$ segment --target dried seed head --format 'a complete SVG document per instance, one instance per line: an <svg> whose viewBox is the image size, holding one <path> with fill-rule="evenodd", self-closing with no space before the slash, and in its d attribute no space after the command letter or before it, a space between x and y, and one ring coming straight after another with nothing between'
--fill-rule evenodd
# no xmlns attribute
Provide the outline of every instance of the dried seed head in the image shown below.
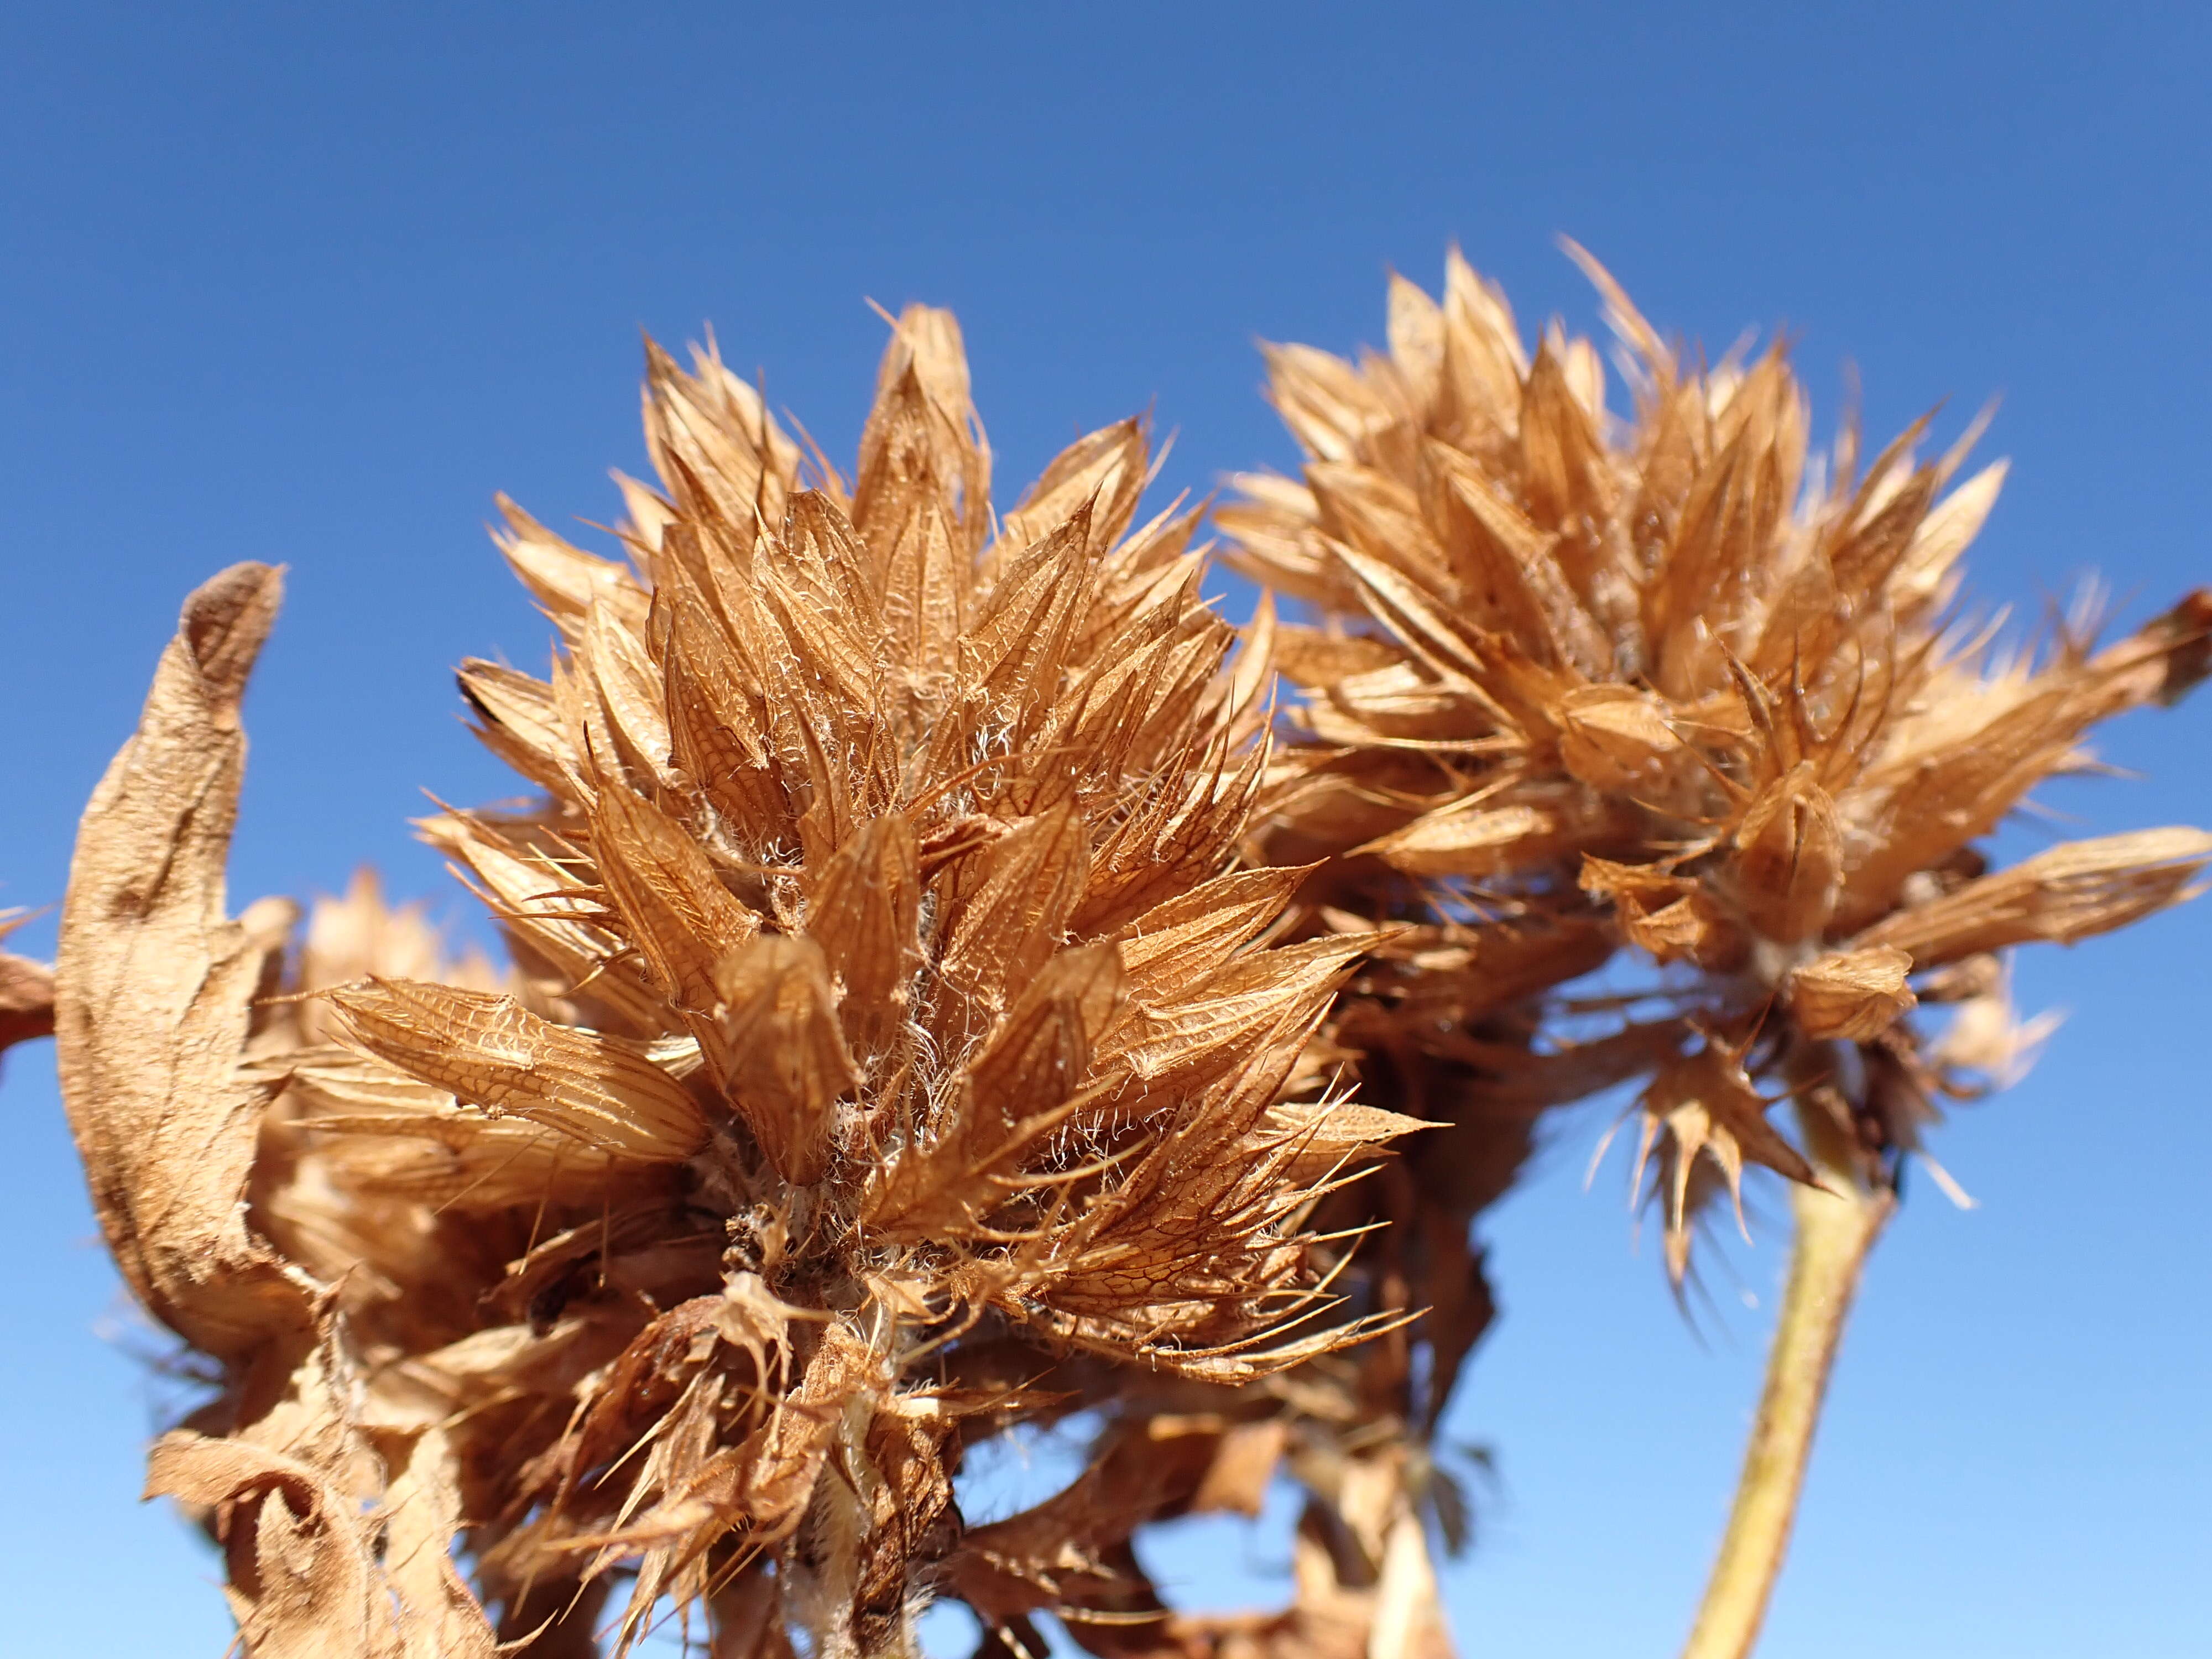
<svg viewBox="0 0 2212 1659"><path fill-rule="evenodd" d="M1668 1060L1645 1097L1645 1135L1668 1142L1661 1188L1678 1275L1697 1188L1681 1174L1704 1152L1733 1180L1736 1156L1677 1085L1724 1034L1754 1079L1924 1073L1911 981L1977 952L2106 931L2187 896L2212 848L2197 830L2164 830L2061 848L1991 875L1974 846L2045 776L2081 764L2084 733L2128 707L2172 700L2205 675L2212 597L2197 593L2131 637L2097 651L2077 619L2039 654L2008 653L1954 621L1964 555L1996 499L2002 463L1959 481L1976 429L1940 458L1918 459L1923 421L1865 464L1848 428L1825 461L1808 452L1808 401L1778 349L1698 368L1665 343L1600 266L1570 246L1602 295L1635 412L1624 419L1608 405L1598 349L1553 325L1531 350L1500 293L1451 254L1441 300L1393 280L1388 354L1352 363L1304 347L1269 349L1270 396L1309 457L1302 477L1250 477L1220 516L1241 568L1313 611L1313 625L1269 624L1276 657L1304 696L1289 717L1304 735L1271 769L1255 838L1262 857L1331 860L1305 889L1310 912L1415 922L1397 948L1417 988L1388 988L1358 1042L1340 1019L1334 1042L1437 1045L1438 1029L1494 1018L1501 999L1473 983L1456 1017L1426 958L1541 930L1564 941L1595 922L1613 940L1698 972ZM1845 1178L1883 1182L1899 1141L1868 1085L1847 1091L1865 1158ZM1597 960L1569 948L1509 983L1522 997L1563 984ZM1852 1044L1881 1063L1820 1054L1820 1044ZM1737 1146L1759 1139L1742 1089Z"/></svg>
<svg viewBox="0 0 2212 1659"><path fill-rule="evenodd" d="M963 1445L1056 1400L1032 1385L1055 1367L1111 1396L1109 1366L1231 1387L1343 1346L1364 1324L1329 1294L1307 1217L1370 1147L1413 1126L1391 1113L1280 1097L1361 941L1267 942L1294 878L1231 870L1266 763L1257 672L1224 673L1233 635L1201 603L1191 513L1135 522L1147 441L1133 421L1079 440L1000 522L956 325L919 307L896 320L852 483L802 450L710 352L688 369L649 349L645 419L659 489L625 481L627 565L574 548L509 504L501 545L560 635L549 678L471 662L460 679L487 744L546 794L524 812L443 811L423 827L493 908L515 965L441 964L434 938L364 886L313 913L287 1001L259 1005L289 914L222 923L221 858L242 757L234 699L275 604L274 575L242 570L197 595L126 768L124 817L94 802L64 946L72 1105L118 1251L155 1312L235 1364L224 1408L233 1431L163 1454L167 1488L222 1504L267 1474L270 1377L322 1435L313 1480L423 1492L430 1553L465 1528L481 1595L408 1577L397 1534L328 1533L352 1606L451 1590L463 1648L589 1620L609 1574L635 1577L617 1644L626 1650L663 1604L732 1620L733 1584L775 1599L824 1654L910 1651L912 1614L959 1534L948 1478ZM206 1005L207 1030L138 1031L127 883L183 846L191 887L153 915L199 954L159 996ZM111 1145L148 1087L184 1096L189 1146ZM187 1154L256 1206L148 1213ZM273 1571L265 1501L237 1546Z"/></svg>

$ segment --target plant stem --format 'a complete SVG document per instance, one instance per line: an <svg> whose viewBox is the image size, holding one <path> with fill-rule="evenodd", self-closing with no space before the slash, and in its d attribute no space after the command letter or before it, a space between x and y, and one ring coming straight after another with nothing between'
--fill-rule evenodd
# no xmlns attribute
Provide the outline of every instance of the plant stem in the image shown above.
<svg viewBox="0 0 2212 1659"><path fill-rule="evenodd" d="M1433 1659L1440 1653L1449 1659L1449 1647L1425 1528L1419 1516L1408 1504L1395 1516L1388 1530L1375 1596L1375 1613L1367 1641L1364 1659Z"/></svg>
<svg viewBox="0 0 2212 1659"><path fill-rule="evenodd" d="M1841 1192L1791 1184L1796 1230L1788 1285L1770 1350L1761 1398L1727 1528L1682 1659L1746 1659L1754 1647L1786 1550L1828 1378L1865 1260L1896 1204L1893 1193L1867 1190L1830 1170L1823 1173Z"/></svg>

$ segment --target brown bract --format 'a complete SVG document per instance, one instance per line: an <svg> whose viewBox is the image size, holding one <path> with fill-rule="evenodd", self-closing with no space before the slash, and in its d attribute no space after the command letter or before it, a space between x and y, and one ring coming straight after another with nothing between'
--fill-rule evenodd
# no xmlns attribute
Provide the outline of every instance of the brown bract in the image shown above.
<svg viewBox="0 0 2212 1659"><path fill-rule="evenodd" d="M0 1052L15 1043L52 1035L53 1029L53 984L52 970L42 963L0 951ZM22 924L25 917L19 913L0 913L0 941Z"/></svg>
<svg viewBox="0 0 2212 1659"><path fill-rule="evenodd" d="M226 1364L222 1396L161 1445L155 1482L204 1510L231 1551L233 1596L253 1653L380 1651L434 1626L450 1650L533 1638L533 1653L589 1652L609 1579L633 1580L613 1640L626 1650L665 1609L707 1617L722 1646L774 1649L800 1628L819 1656L910 1652L913 1616L956 1559L951 1476L967 1442L1114 1385L1109 1367L1234 1389L1343 1346L1363 1328L1328 1293L1306 1218L1354 1161L1413 1124L1284 1089L1363 939L1268 940L1297 874L1231 869L1267 762L1258 669L1224 671L1234 635L1200 601L1192 514L1133 519L1148 472L1145 432L1132 421L1078 441L1001 521L952 319L918 307L896 320L851 482L799 447L710 353L687 369L649 349L645 422L660 487L626 481L625 563L572 547L509 504L502 549L560 635L549 678L472 661L460 677L485 742L545 794L527 811L441 812L423 830L491 906L515 965L446 964L418 917L385 909L370 886L319 908L285 969L286 913L226 916L221 875L244 754L237 700L276 603L275 573L241 566L193 596L136 736L88 811L64 919L59 990L64 1087L109 1242L149 1310ZM441 1566L463 1538L475 1590Z"/></svg>
<svg viewBox="0 0 2212 1659"><path fill-rule="evenodd" d="M239 1071L258 993L290 917L264 907L233 921L225 907L224 866L246 753L238 711L249 672L276 612L282 578L267 566L236 565L193 594L160 665L138 730L103 775L83 816L62 916L54 1006L61 1086L99 1219L125 1280L149 1310L196 1346L222 1358L260 1349L279 1330L303 1338L312 1328L313 1279L248 1227L244 1198L269 1089Z"/></svg>
<svg viewBox="0 0 2212 1659"><path fill-rule="evenodd" d="M2018 943L2106 932L2187 896L2212 838L2179 828L2069 845L1992 873L1978 843L2046 776L2083 766L2087 730L2132 706L2176 699L2205 673L2212 598L2198 592L2131 637L2097 650L2081 621L2061 623L2041 651L2005 650L1956 609L1963 555L1995 502L2004 465L1960 478L1974 430L1933 460L1917 456L1924 420L1869 459L1848 426L1825 458L1810 452L1808 402L1779 349L1703 368L1667 344L1594 260L1569 246L1602 295L1634 414L1611 408L1599 349L1552 323L1530 349L1500 292L1451 255L1442 301L1393 279L1387 351L1350 362L1305 347L1269 348L1270 396L1309 457L1301 478L1253 476L1218 519L1235 538L1232 562L1312 614L1309 625L1269 624L1278 663L1303 694L1291 717L1304 734L1270 771L1255 842L1279 861L1331 860L1305 894L1314 915L1414 921L1367 980L1374 1007L1347 1047L1449 1048L1503 1006L1588 975L1624 943L1671 969L1656 1073L1640 1109L1678 1276L1699 1202L1736 1187L1746 1160L1805 1179L1805 1159L1763 1121L1771 1100L1821 1081L1855 1179L1884 1182L1942 1095L1979 1085L1937 1064L1909 1017L1916 1004L1997 994L1998 976L1935 972Z"/></svg>

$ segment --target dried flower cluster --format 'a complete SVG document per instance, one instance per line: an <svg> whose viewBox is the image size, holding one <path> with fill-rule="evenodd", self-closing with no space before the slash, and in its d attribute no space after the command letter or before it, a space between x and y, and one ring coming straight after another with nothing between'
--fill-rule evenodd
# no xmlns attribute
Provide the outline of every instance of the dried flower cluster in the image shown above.
<svg viewBox="0 0 2212 1659"><path fill-rule="evenodd" d="M452 1583L423 1602L399 1582L401 1529L375 1545L353 1501L418 1481L437 1544L464 1530L501 1640L556 1625L585 1644L612 1567L635 1575L617 1645L635 1642L665 1596L780 1644L787 1620L824 1653L907 1651L913 1608L948 1575L1000 1620L1054 1598L1001 1538L963 1547L948 1480L965 1442L1064 1401L1089 1355L1157 1375L1237 1383L1353 1339L1315 1276L1301 1218L1362 1147L1412 1126L1389 1115L1280 1091L1360 941L1262 942L1297 873L1229 870L1261 770L1256 674L1224 675L1232 633L1200 604L1188 513L1129 529L1147 463L1134 422L1079 441L1000 523L989 510L989 463L951 318L917 307L897 322L852 484L799 451L719 362L650 361L647 432L665 494L629 485L631 568L572 548L510 507L506 554L562 635L550 683L480 661L460 674L486 743L545 793L526 814L445 813L425 826L500 918L516 965L441 969L434 940L363 892L314 916L290 982L307 1000L266 1004L289 915L222 919L219 874L228 824L198 809L235 789L237 696L277 600L274 572L240 566L194 596L137 736L89 811L64 927L62 1066L112 1242L148 1306L226 1366L223 1395L156 1450L156 1486L214 1509L250 1645L277 1643L302 1604L406 1647L419 1620L483 1649L494 1629ZM120 1133L153 1096L194 1103L136 1146ZM251 1209L169 1188L185 1166ZM143 995L148 956L174 965L174 996ZM155 842L178 844L156 890L144 887Z"/></svg>
<svg viewBox="0 0 2212 1659"><path fill-rule="evenodd" d="M227 910L222 876L246 753L239 702L280 595L276 572L241 564L191 596L144 711L85 814L50 995L66 1101L110 1247L144 1307L212 1362L210 1399L155 1447L149 1487L191 1505L227 1553L231 1602L252 1656L625 1653L670 1617L724 1659L908 1655L931 1597L972 1608L989 1659L1042 1659L1041 1613L1103 1659L1437 1659L1449 1652L1427 1540L1463 1540L1468 1507L1437 1427L1493 1308L1472 1224L1516 1179L1543 1113L1638 1079L1637 1177L1661 1206L1678 1284L1700 1214L1760 1164L1860 1219L1823 1267L1827 1212L1799 1207L1805 1304L1840 1307L1938 1099L1984 1090L2020 1060L2001 952L2113 928L2187 896L2212 838L2173 829L2069 844L1995 872L1976 844L2113 713L2183 693L2208 669L2206 596L2101 651L2077 620L2039 653L2008 655L1958 619L1959 566L2002 476L1915 459L1917 427L1862 467L1848 429L1826 467L1809 457L1807 400L1780 355L1692 369L1592 264L1635 389L1632 420L1609 411L1596 348L1552 328L1530 356L1500 295L1453 256L1443 302L1395 283L1387 358L1271 352L1273 398L1310 459L1302 482L1255 477L1219 517L1241 567L1310 614L1294 626L1266 599L1243 641L1200 601L1194 512L1137 520L1147 440L1133 421L1082 438L1002 517L952 319L918 307L896 319L850 483L708 352L686 368L649 350L644 417L658 488L624 479L623 562L574 548L509 505L502 550L559 635L548 679L473 660L459 674L483 740L539 793L525 809L442 811L421 826L497 919L510 963L460 957L363 878L343 900ZM1304 1489L1290 1607L1240 1617L1171 1612L1132 1548L1144 1524L1208 1509L1253 1515L1279 1473ZM968 1525L952 1480L983 1441L1083 1413L1094 1440L1073 1484L1010 1519ZM1784 1315L1815 1359L1779 1358L1760 1432L1798 1472L1834 1332ZM41 969L0 957L0 1044L39 1032L50 994ZM1626 990L1577 984L1627 951L1650 970ZM1789 1505L1741 1524L1779 1553ZM1940 1037L1918 1024L1919 1003L1956 1005Z"/></svg>
<svg viewBox="0 0 2212 1659"><path fill-rule="evenodd" d="M2077 620L2039 655L2005 653L1955 612L1961 557L1996 497L2002 463L1950 487L1974 436L1931 462L1915 459L1923 421L1863 465L1849 426L1826 465L1808 452L1808 400L1779 350L1691 370L1595 264L1575 251L1604 295L1637 410L1632 421L1609 412L1597 348L1552 326L1529 357L1503 296L1454 255L1442 304L1401 278L1391 287L1389 354L1355 365L1304 347L1270 352L1272 398L1310 459L1302 483L1262 475L1221 516L1246 570L1316 610L1322 626L1273 630L1278 665L1304 693L1294 715L1310 738L1270 777L1261 838L1278 859L1332 859L1308 899L1324 926L1413 919L1363 979L1349 1041L1495 1063L1469 1036L1501 1010L1590 974L1624 946L1668 970L1610 1047L1565 1051L1602 1084L1648 1066L1635 1164L1665 1208L1668 1264L1680 1278L1700 1206L1738 1189L1747 1162L1810 1182L1814 1165L1767 1121L1775 1099L1794 1094L1832 1123L1834 1157L1865 1182L1887 1183L1943 1097L1974 1093L2017 1055L1996 952L2033 939L2077 940L2172 903L2212 854L2212 836L2174 828L2064 845L1996 872L1976 845L2046 776L2084 764L2083 732L2129 707L2178 697L2207 671L2212 596L2199 592L2136 635L2095 652ZM1964 1005L1946 1042L1929 1043L1906 1017L1920 1000Z"/></svg>
<svg viewBox="0 0 2212 1659"><path fill-rule="evenodd" d="M1662 341L1601 267L1569 246L1604 298L1635 414L1609 410L1599 349L1553 324L1529 355L1503 295L1453 254L1441 303L1401 278L1390 287L1388 353L1354 363L1302 346L1269 351L1271 398L1309 458L1301 480L1252 475L1220 519L1243 569L1310 609L1316 626L1266 628L1304 738L1271 771L1254 838L1263 861L1321 863L1297 908L1319 933L1404 922L1340 1000L1328 1036L1356 1059L1361 1097L1436 1119L1492 1150L1476 1204L1510 1181L1532 1113L1642 1076L1632 1183L1663 1210L1667 1265L1680 1288L1700 1216L1724 1194L1741 1226L1745 1166L1762 1165L1794 1182L1800 1244L1738 1507L1690 1654L1748 1652L1778 1565L1836 1335L1862 1263L1937 1105L2009 1080L2044 1028L2014 1019L2002 951L2035 939L2073 943L2186 898L2212 854L2212 835L2176 827L2063 845L1996 872L1978 843L2048 776L2087 765L2082 735L2130 707L2178 700L2212 667L2212 592L2200 591L2132 637L2095 651L2087 616L2067 620L2040 653L2009 651L1956 607L1963 556L1997 495L2002 463L1953 486L1981 423L1936 460L1917 459L1924 420L1864 463L1848 423L1826 460L1810 453L1808 401L1779 349L1696 369ZM1467 1205L1428 1190L1393 1218L1391 1254L1431 1245L1415 1300L1449 1311L1460 1301ZM1449 1388L1466 1327L1431 1320L1431 1376ZM1641 982L1583 981L1626 949L1646 966ZM1940 1036L1909 1017L1920 1002L1956 1005ZM1794 1097L1800 1136L1788 1137L1768 1112Z"/></svg>

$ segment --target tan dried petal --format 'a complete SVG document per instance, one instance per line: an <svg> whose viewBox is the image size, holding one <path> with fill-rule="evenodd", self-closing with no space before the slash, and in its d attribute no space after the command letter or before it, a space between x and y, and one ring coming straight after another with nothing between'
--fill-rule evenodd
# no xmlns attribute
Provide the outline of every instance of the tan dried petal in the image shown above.
<svg viewBox="0 0 2212 1659"><path fill-rule="evenodd" d="M1733 966L1745 953L1740 930L1733 927L1705 884L1648 866L1631 866L1585 854L1579 883L1584 890L1612 901L1624 937L1662 963L1684 960L1719 970Z"/></svg>
<svg viewBox="0 0 2212 1659"><path fill-rule="evenodd" d="M704 1013L714 1006L715 965L759 932L761 918L728 892L702 848L675 820L618 783L599 791L592 836L600 879L623 917L625 935L639 947L662 994L678 1008Z"/></svg>
<svg viewBox="0 0 2212 1659"><path fill-rule="evenodd" d="M1814 764L1806 761L1767 788L1747 809L1735 835L1738 900L1760 932L1784 943L1796 943L1819 933L1832 914L1840 889L1843 866L1842 830L1833 800L1815 780Z"/></svg>
<svg viewBox="0 0 2212 1659"><path fill-rule="evenodd" d="M696 1151L707 1137L706 1121L692 1094L665 1071L617 1041L561 1026L529 1012L513 998L410 981L375 979L326 994L343 1036L360 1050L492 1115L513 1112L611 1155L651 1162L679 1161Z"/></svg>
<svg viewBox="0 0 2212 1659"><path fill-rule="evenodd" d="M809 872L808 935L819 945L840 986L839 1007L847 1038L864 1055L888 1048L910 1013L910 985L918 965L916 935L921 894L920 847L911 822L901 814L865 824L817 873Z"/></svg>
<svg viewBox="0 0 2212 1659"><path fill-rule="evenodd" d="M2212 835L2193 829L2172 827L2071 842L2046 850L2007 870L1988 875L1929 903L1899 912L1861 935L1861 943L1890 945L1911 952L1914 961L1929 967L2040 939L2068 944L2131 923L2195 896L2194 883L2212 858Z"/></svg>
<svg viewBox="0 0 2212 1659"><path fill-rule="evenodd" d="M730 1097L786 1181L800 1187L820 1180L830 1152L838 1103L860 1080L843 1037L826 956L814 939L763 934L735 949L716 966L714 980L723 1006L719 1024L732 1061Z"/></svg>
<svg viewBox="0 0 2212 1659"><path fill-rule="evenodd" d="M1657 700L1627 685L1594 685L1579 688L1560 699L1556 706L1561 728L1561 759L1568 772L1593 786L1632 795L1653 793L1668 785L1669 766L1685 749Z"/></svg>
<svg viewBox="0 0 2212 1659"><path fill-rule="evenodd" d="M1571 798L1470 810L1456 805L1437 810L1358 850L1377 853L1395 867L1416 874L1480 877L1519 873L1574 854L1587 843L1609 844L1609 824L1601 803Z"/></svg>
<svg viewBox="0 0 2212 1659"><path fill-rule="evenodd" d="M567 787L580 767L555 703L550 686L504 665L472 659L464 662L456 677L460 689L478 721L477 734L501 759L540 787L557 790Z"/></svg>
<svg viewBox="0 0 2212 1659"><path fill-rule="evenodd" d="M1792 969L1785 990L1789 1005L1800 1026L1810 1037L1871 1042L1917 1003L1907 981L1915 960L1905 951L1889 945L1871 945L1823 956Z"/></svg>

